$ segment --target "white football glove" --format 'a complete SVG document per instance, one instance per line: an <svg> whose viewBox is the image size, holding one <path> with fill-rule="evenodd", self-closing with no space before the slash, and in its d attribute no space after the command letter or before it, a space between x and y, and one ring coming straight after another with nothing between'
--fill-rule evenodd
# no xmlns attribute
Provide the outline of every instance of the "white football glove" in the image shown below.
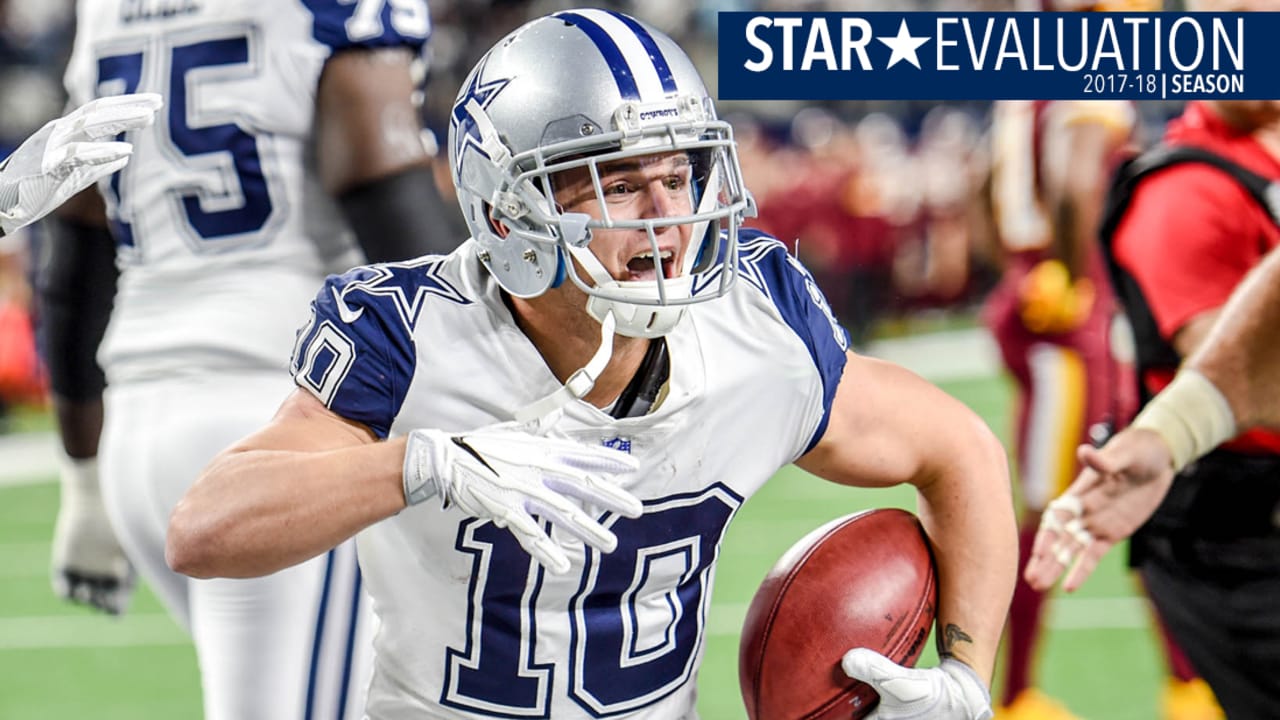
<svg viewBox="0 0 1280 720"><path fill-rule="evenodd" d="M128 606L135 583L134 569L119 545L105 512L98 485L97 460L73 460L64 456L62 461L60 506L55 526L52 554L51 578L54 591L59 597L95 608L112 615L121 615Z"/></svg>
<svg viewBox="0 0 1280 720"><path fill-rule="evenodd" d="M499 527L508 527L525 550L553 573L564 574L571 566L567 555L533 516L535 512L586 543L608 553L617 546L617 536L587 515L579 504L587 504L634 518L643 513L641 501L614 483L614 476L635 471L639 464L627 453L600 446L591 446L569 440L533 435L512 424L502 424L455 435L437 429L413 430L409 435L403 472L405 499L410 506L438 496L470 516L492 520Z"/></svg>
<svg viewBox="0 0 1280 720"><path fill-rule="evenodd" d="M113 137L124 131L149 125L162 104L161 97L153 92L101 98L88 103L65 116L51 121L30 137L0 164L0 234L8 234L46 215L69 198L100 179L124 167L132 150L131 143L112 141Z"/></svg>
<svg viewBox="0 0 1280 720"><path fill-rule="evenodd" d="M960 660L944 658L938 667L925 669L908 668L897 664L875 651L865 648L855 648L842 657L842 668L846 674L871 686L880 696L880 702L867 720L986 720L993 717L989 691L974 670Z"/></svg>

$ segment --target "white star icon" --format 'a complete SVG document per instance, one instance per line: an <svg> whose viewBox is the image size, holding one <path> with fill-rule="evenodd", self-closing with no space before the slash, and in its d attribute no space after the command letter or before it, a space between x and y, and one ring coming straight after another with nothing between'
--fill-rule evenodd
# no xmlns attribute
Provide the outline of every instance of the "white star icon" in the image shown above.
<svg viewBox="0 0 1280 720"><path fill-rule="evenodd" d="M891 56L885 69L891 68L900 61L907 61L918 69L922 69L917 56L917 49L930 39L926 36L922 37L912 37L903 18L896 36L891 38L876 38L881 42L892 49Z"/></svg>

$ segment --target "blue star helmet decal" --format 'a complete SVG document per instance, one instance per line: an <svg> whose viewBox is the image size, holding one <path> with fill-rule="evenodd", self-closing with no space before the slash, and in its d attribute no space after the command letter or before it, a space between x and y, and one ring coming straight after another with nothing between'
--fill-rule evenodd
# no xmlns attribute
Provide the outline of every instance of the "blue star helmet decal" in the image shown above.
<svg viewBox="0 0 1280 720"><path fill-rule="evenodd" d="M480 130L475 120L467 110L467 106L472 99L484 110L510 82L511 78L483 81L488 60L487 55L471 77L465 91L460 95L453 108L450 121L454 131L455 155L458 166L455 170L455 177L463 177L462 165L466 157L465 148L469 145L486 158L490 157L484 149Z"/></svg>

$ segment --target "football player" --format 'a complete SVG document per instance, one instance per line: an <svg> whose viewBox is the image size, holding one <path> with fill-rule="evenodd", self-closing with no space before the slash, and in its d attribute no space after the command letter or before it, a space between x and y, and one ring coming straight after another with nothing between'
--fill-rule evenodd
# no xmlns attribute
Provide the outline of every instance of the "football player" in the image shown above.
<svg viewBox="0 0 1280 720"><path fill-rule="evenodd" d="M1043 507L1074 476L1074 447L1088 439L1090 427L1114 422L1127 411L1114 402L1126 386L1109 348L1109 328L1115 309L1104 265L1093 238L1107 179L1136 126L1135 108L1123 101L1000 101L993 107L991 188L995 225L1004 261L1001 281L987 299L983 313L1017 387L1016 454L1021 495L1020 554L1025 564ZM1010 616L1002 717L1072 717L1041 694L1033 687L1031 675L1044 595L1021 583L1016 589Z"/></svg>
<svg viewBox="0 0 1280 720"><path fill-rule="evenodd" d="M171 508L215 452L268 419L290 382L286 363L305 304L328 273L369 259L398 259L455 246L441 226L447 216L433 208L434 186L415 104L415 72L431 24L424 0L139 3L125 0L85 0L78 5L78 33L65 77L73 101L151 90L166 100L163 118L152 127L125 133L135 152L127 170L98 185L106 207L94 193L77 197L57 223L42 283L48 358L66 458L52 566L59 593L110 612L124 611L135 566L177 622L191 632L201 670L205 719L340 717L348 707L359 717L371 656L369 613L350 543L274 574L251 580L193 581L164 564L164 537Z"/></svg>
<svg viewBox="0 0 1280 720"><path fill-rule="evenodd" d="M362 267L332 279L316 295L293 353L296 388L267 425L220 453L180 501L169 524L167 556L174 569L199 577L254 577L302 562L357 534L361 562L380 622L368 717L694 718L695 688L720 541L742 502L789 462L837 483L865 486L913 483L939 565L940 666L911 670L863 648L843 657L843 670L880 690L880 718L985 718L991 715L988 684L1015 574L1015 528L1004 449L965 406L901 368L847 352L848 340L807 271L774 239L740 225L752 210L730 134L689 57L664 33L625 14L579 9L536 19L499 41L474 67L454 105L449 146L453 178L472 238L451 254Z"/></svg>

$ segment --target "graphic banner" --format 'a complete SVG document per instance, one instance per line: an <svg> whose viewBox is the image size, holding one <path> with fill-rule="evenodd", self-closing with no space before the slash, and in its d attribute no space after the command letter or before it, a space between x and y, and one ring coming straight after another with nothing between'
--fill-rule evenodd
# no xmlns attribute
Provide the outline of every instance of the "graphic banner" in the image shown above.
<svg viewBox="0 0 1280 720"><path fill-rule="evenodd" d="M986 13L886 12L851 13L725 12L719 14L719 98L726 100L838 100L1121 99L1125 100L1280 99L1280 13L1139 13L1055 12Z"/></svg>

